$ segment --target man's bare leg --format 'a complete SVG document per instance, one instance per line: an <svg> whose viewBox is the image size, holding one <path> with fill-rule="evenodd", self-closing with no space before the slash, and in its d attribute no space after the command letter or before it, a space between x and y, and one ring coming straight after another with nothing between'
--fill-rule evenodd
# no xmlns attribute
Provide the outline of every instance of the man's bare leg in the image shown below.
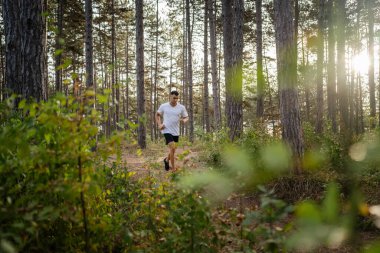
<svg viewBox="0 0 380 253"><path fill-rule="evenodd" d="M168 157L168 162L169 160L172 166L171 167L173 170L174 171L176 170L175 163L175 153L176 147L175 142L171 142L167 145L169 145L169 149L170 149Z"/></svg>

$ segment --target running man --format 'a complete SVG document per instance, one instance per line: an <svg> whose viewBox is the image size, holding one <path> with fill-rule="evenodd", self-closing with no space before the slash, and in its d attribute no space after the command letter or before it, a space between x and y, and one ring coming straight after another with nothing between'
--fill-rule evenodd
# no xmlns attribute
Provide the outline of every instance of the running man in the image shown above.
<svg viewBox="0 0 380 253"><path fill-rule="evenodd" d="M165 169L167 172L170 168L169 161L174 172L177 168L175 166L175 157L176 143L179 139L179 123L181 122L186 123L188 120L188 114L185 107L182 104L178 103L179 95L178 91L171 91L170 95L169 102L162 104L159 108L156 114L156 122L158 127L161 131L165 138L166 144L169 148L169 152L168 156L164 158ZM163 122L161 122L161 118L163 118Z"/></svg>

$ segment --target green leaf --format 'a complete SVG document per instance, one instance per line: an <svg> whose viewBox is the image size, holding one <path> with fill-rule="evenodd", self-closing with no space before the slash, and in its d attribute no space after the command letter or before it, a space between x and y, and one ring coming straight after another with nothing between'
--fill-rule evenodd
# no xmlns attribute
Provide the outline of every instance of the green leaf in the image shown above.
<svg viewBox="0 0 380 253"><path fill-rule="evenodd" d="M311 150L306 152L303 161L303 167L306 169L311 170L315 170L321 167L325 161L326 160L326 156L325 156L318 150Z"/></svg>
<svg viewBox="0 0 380 253"><path fill-rule="evenodd" d="M61 55L63 53L63 49L57 49L54 54L56 56Z"/></svg>
<svg viewBox="0 0 380 253"><path fill-rule="evenodd" d="M49 119L49 115L48 115L45 113L41 113L38 117L38 121L43 124L47 122Z"/></svg>
<svg viewBox="0 0 380 253"><path fill-rule="evenodd" d="M377 242L364 249L363 253L379 253L380 251L380 242Z"/></svg>
<svg viewBox="0 0 380 253"><path fill-rule="evenodd" d="M51 134L47 133L45 133L44 136L45 139L47 144L50 144L51 138Z"/></svg>
<svg viewBox="0 0 380 253"><path fill-rule="evenodd" d="M15 247L8 241L4 239L1 239L0 246L1 251L0 249L0 251L6 253L17 253L17 251Z"/></svg>
<svg viewBox="0 0 380 253"><path fill-rule="evenodd" d="M288 147L286 146L282 143L274 143L276 144L272 144L265 147L261 150L261 156L263 160L265 168L271 171L277 172L281 172L289 168L291 163L291 153Z"/></svg>
<svg viewBox="0 0 380 253"><path fill-rule="evenodd" d="M68 68L72 63L72 60L70 59L65 59L63 64L59 65L57 68L57 70L64 69Z"/></svg>
<svg viewBox="0 0 380 253"><path fill-rule="evenodd" d="M226 164L228 167L235 175L240 176L247 176L250 171L252 171L253 166L249 156L245 151L234 147L227 147L225 151L223 156Z"/></svg>
<svg viewBox="0 0 380 253"><path fill-rule="evenodd" d="M330 183L328 187L326 196L324 200L322 205L323 215L327 222L332 223L336 222L338 218L339 213L339 192L337 184L333 183Z"/></svg>
<svg viewBox="0 0 380 253"><path fill-rule="evenodd" d="M322 216L320 211L317 205L309 201L299 204L296 208L296 214L300 221L300 222L311 225L312 224L317 224L322 222Z"/></svg>
<svg viewBox="0 0 380 253"><path fill-rule="evenodd" d="M18 105L18 108L21 109L23 109L24 108L26 104L26 100L24 98L23 101L22 99Z"/></svg>

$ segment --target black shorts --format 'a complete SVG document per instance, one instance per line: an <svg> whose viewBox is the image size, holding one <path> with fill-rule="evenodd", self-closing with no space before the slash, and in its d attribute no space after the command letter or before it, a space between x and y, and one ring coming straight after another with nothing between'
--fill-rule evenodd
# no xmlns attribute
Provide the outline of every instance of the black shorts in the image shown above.
<svg viewBox="0 0 380 253"><path fill-rule="evenodd" d="M179 136L173 136L173 135L168 133L164 133L165 141L166 141L166 145L169 143L175 141L173 142L178 142L179 140Z"/></svg>

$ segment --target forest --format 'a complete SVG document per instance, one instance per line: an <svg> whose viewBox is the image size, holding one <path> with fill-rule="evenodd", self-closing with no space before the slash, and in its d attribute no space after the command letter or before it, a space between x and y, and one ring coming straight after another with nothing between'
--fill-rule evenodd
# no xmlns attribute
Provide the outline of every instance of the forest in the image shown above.
<svg viewBox="0 0 380 253"><path fill-rule="evenodd" d="M138 253L163 252L273 253L282 252L339 252L380 253L380 0L374 0L48 0L0 0L0 252L132 252ZM178 118L179 142L167 139L164 126L160 121L161 104L173 105L173 91L178 92L179 104L187 109Z"/></svg>

